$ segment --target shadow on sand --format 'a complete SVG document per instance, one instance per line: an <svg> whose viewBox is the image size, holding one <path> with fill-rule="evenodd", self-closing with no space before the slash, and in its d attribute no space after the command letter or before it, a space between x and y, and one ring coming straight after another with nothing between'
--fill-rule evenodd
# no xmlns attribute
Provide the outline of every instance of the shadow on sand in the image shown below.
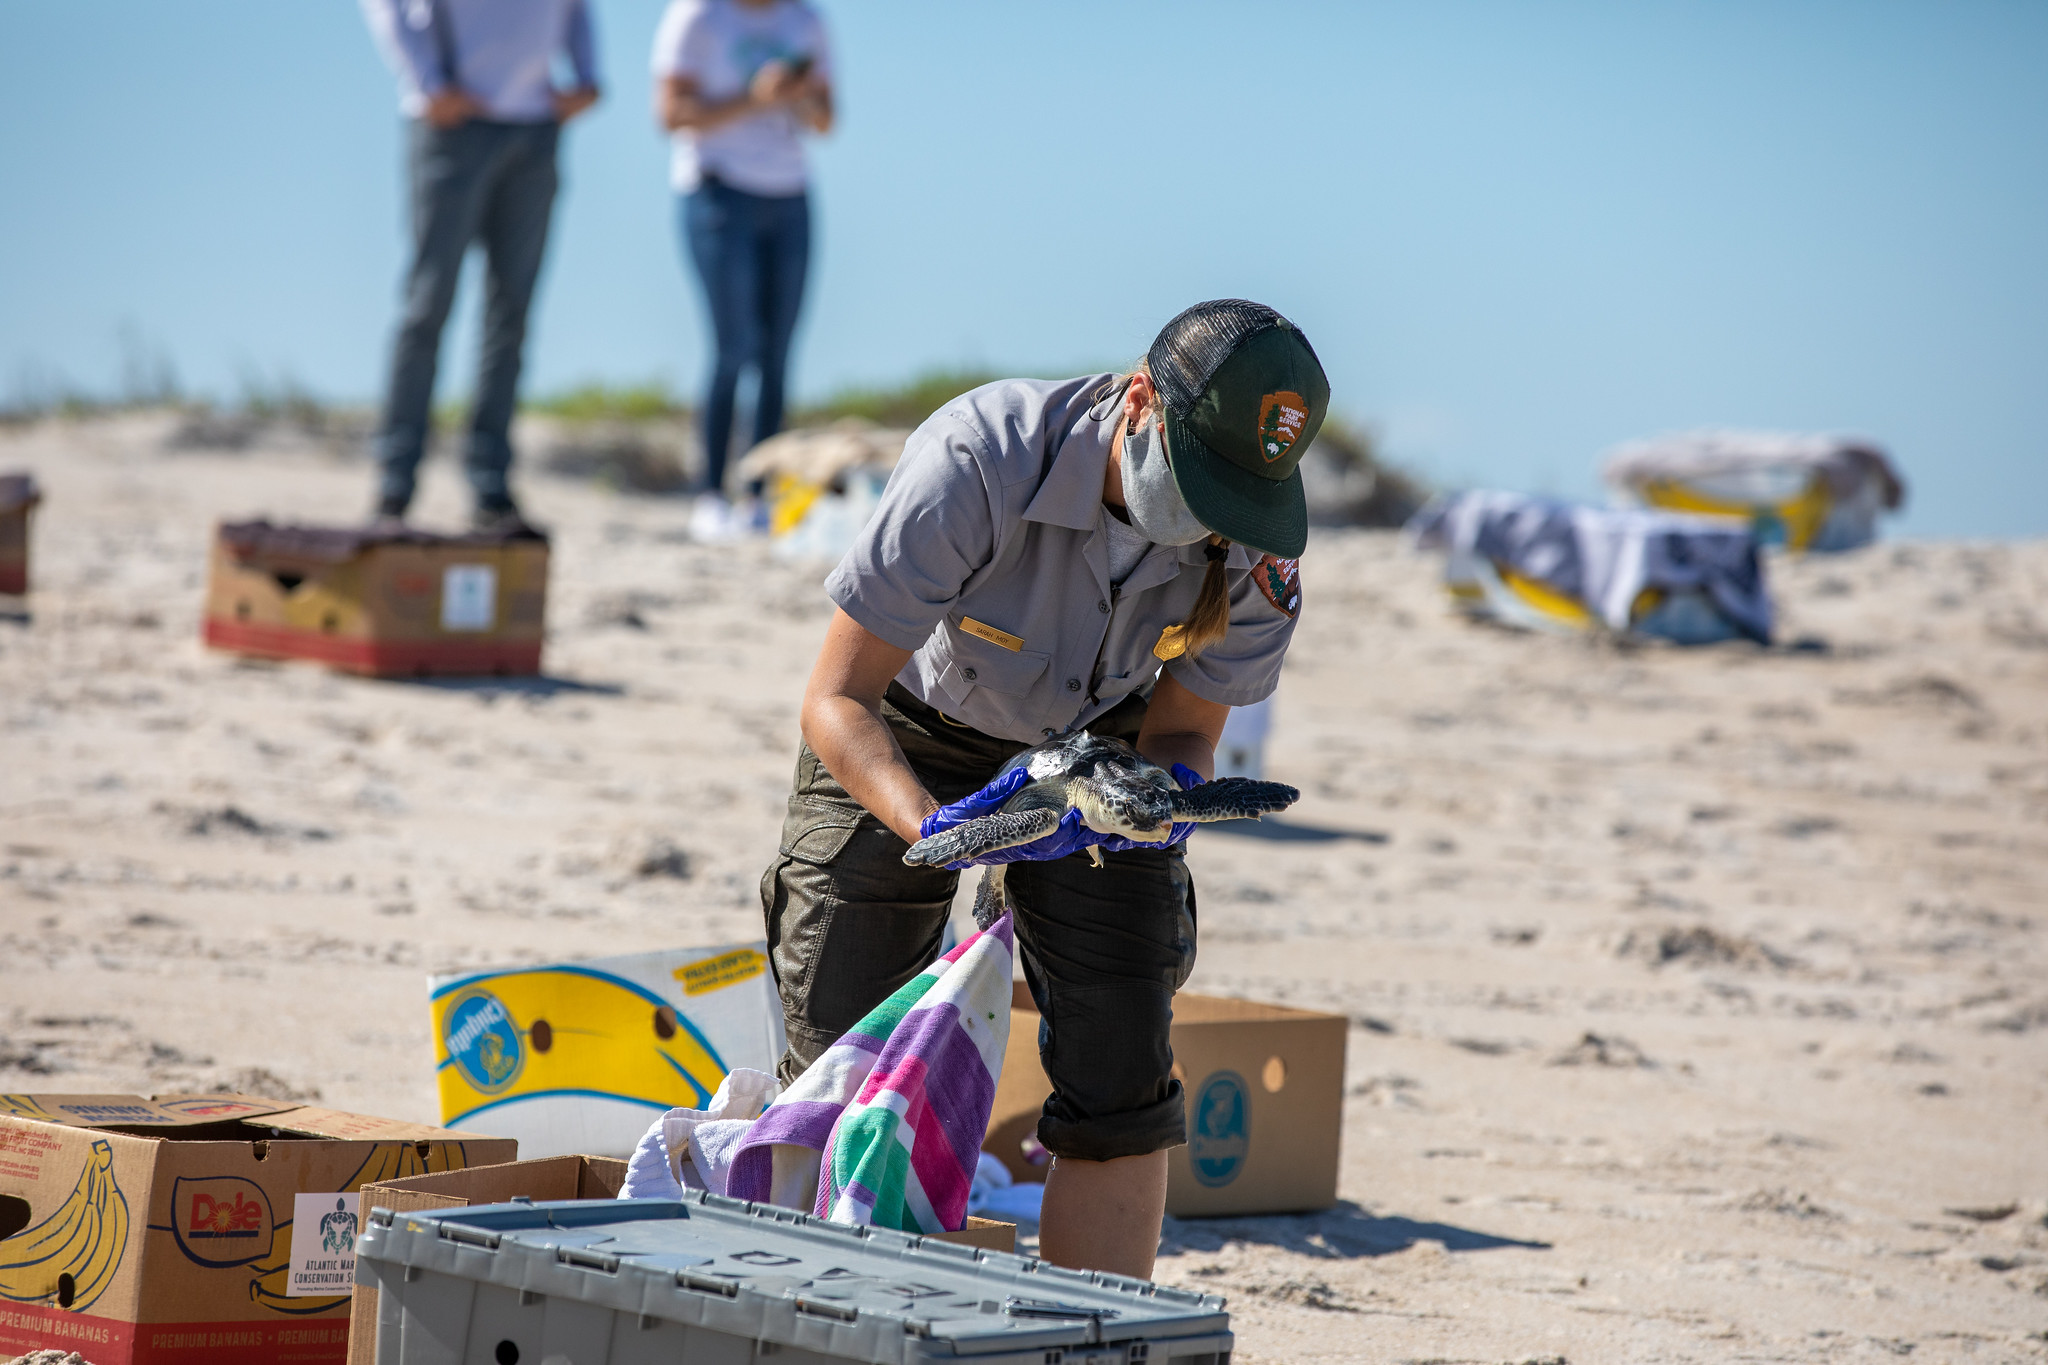
<svg viewBox="0 0 2048 1365"><path fill-rule="evenodd" d="M476 694L549 698L566 695L617 697L625 695L626 685L609 682L589 682L545 675L522 676L424 677L394 677L383 681L435 690Z"/></svg>
<svg viewBox="0 0 2048 1365"><path fill-rule="evenodd" d="M1382 846L1390 842L1391 836L1385 832L1368 830L1349 830L1294 823L1271 817L1261 819L1241 819L1222 821L1207 826L1207 830L1220 834L1278 842L1326 842L1349 839Z"/></svg>
<svg viewBox="0 0 2048 1365"><path fill-rule="evenodd" d="M1162 1232L1161 1254L1217 1251L1231 1241L1271 1246L1309 1257L1327 1259L1375 1257L1401 1252L1422 1241L1440 1242L1449 1253L1507 1248L1550 1250L1550 1243L1514 1239L1447 1224L1371 1214L1350 1201L1341 1201L1330 1209L1314 1214L1188 1219L1167 1218Z"/></svg>

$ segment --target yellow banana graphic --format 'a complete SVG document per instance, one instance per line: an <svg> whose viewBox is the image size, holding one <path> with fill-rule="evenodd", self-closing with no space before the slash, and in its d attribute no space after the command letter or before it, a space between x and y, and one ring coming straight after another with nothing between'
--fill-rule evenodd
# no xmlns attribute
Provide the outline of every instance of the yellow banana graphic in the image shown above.
<svg viewBox="0 0 2048 1365"><path fill-rule="evenodd" d="M91 1305L112 1282L125 1251L129 1229L129 1205L113 1176L113 1152L109 1141L96 1139L71 1195L46 1220L0 1242L0 1298L20 1302L51 1302L81 1311Z"/></svg>
<svg viewBox="0 0 2048 1365"><path fill-rule="evenodd" d="M429 1143L424 1158L414 1142L380 1142L355 1171L340 1184L339 1193L358 1193L364 1185L416 1175L463 1168L467 1163L464 1144L444 1142ZM294 1297L287 1295L292 1221L274 1224L271 1248L265 1261L254 1266L248 1292L253 1301L273 1311L295 1315L318 1314L350 1301L347 1295L324 1297Z"/></svg>
<svg viewBox="0 0 2048 1365"><path fill-rule="evenodd" d="M0 1112L13 1116L53 1122L62 1122L60 1118L51 1112L31 1095L23 1094L0 1094Z"/></svg>
<svg viewBox="0 0 2048 1365"><path fill-rule="evenodd" d="M1641 490L1644 500L1652 506L1707 515L1740 517L1775 529L1781 534L1787 550L1802 551L1811 543L1832 510L1826 482L1816 475L1801 492L1779 503L1746 503L1708 493L1676 480L1656 480L1645 484Z"/></svg>
<svg viewBox="0 0 2048 1365"><path fill-rule="evenodd" d="M623 1100L655 1108L707 1104L728 1070L710 1043L674 1006L638 983L590 967L554 966L467 977L444 986L434 994L442 1122L453 1126L488 1108L547 1095L578 1095Z"/></svg>

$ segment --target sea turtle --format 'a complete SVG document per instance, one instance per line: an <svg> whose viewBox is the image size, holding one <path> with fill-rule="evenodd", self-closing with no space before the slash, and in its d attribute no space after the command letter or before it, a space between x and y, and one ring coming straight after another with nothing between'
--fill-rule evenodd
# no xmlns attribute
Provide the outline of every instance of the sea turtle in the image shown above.
<svg viewBox="0 0 2048 1365"><path fill-rule="evenodd" d="M997 779L1024 767L1032 778L995 812L960 824L910 845L902 860L909 865L942 865L1027 843L1053 833L1069 809L1078 810L1089 829L1142 842L1166 842L1172 823L1254 818L1287 808L1300 798L1298 789L1280 783L1224 777L1182 791L1168 770L1142 757L1129 743L1083 731L1046 741L1014 756L998 772ZM1002 912L1002 865L994 865L985 874L974 912L984 928ZM1090 857L1101 866L1100 849L1090 846Z"/></svg>

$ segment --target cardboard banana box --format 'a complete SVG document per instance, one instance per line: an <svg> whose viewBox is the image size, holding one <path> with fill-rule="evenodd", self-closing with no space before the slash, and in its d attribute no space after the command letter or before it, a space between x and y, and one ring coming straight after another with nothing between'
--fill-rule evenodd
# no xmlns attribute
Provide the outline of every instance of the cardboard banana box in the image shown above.
<svg viewBox="0 0 2048 1365"><path fill-rule="evenodd" d="M1167 1212L1176 1217L1302 1212L1324 1209L1336 1202L1348 1020L1344 1016L1184 992L1174 997L1171 1036L1174 1078L1183 1086L1188 1141L1169 1153ZM1050 1087L1039 1058L1040 1019L1028 990L1021 981L1015 985L1009 1042L984 1147L1022 1179L1043 1179L1045 1171L1028 1163L1023 1140L1033 1135Z"/></svg>
<svg viewBox="0 0 2048 1365"><path fill-rule="evenodd" d="M441 536L418 531L284 526L255 521L219 525L213 547L203 633L208 646L255 657L309 659L345 671L383 677L533 675L541 670L549 544L535 533Z"/></svg>
<svg viewBox="0 0 2048 1365"><path fill-rule="evenodd" d="M47 1347L75 1351L97 1365L338 1365L346 1359L357 1192L368 1183L515 1159L514 1141L235 1095L171 1096L0 1094L0 1358Z"/></svg>
<svg viewBox="0 0 2048 1365"><path fill-rule="evenodd" d="M430 977L441 1122L516 1139L529 1157L590 1153L630 1155L652 1121L672 1107L706 1107L731 1068L772 1072L784 1048L781 1011L768 965L766 941L629 954L596 959Z"/></svg>
<svg viewBox="0 0 2048 1365"><path fill-rule="evenodd" d="M0 475L0 594L26 594L29 589L29 532L31 516L40 501L40 492L33 477L25 474Z"/></svg>

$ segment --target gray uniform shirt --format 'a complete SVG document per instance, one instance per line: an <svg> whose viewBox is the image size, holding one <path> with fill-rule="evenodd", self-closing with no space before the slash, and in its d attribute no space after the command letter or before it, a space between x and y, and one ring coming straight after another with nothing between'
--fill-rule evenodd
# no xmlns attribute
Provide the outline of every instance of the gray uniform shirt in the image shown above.
<svg viewBox="0 0 2048 1365"><path fill-rule="evenodd" d="M1115 377L1101 374L1060 381L1010 380L983 386L957 398L913 432L872 520L824 584L833 601L871 633L914 654L896 680L925 703L989 735L1031 743L1093 718L1154 680L1162 666L1153 651L1163 631L1183 618L1198 596L1206 565L1205 546L1152 547L1120 586L1112 587L1101 507L1103 482L1121 408L1112 405L1100 421L1090 416L1091 398ZM1228 637L1193 659L1183 655L1163 665L1176 680L1203 699L1230 705L1250 704L1273 692L1301 600L1295 566L1232 546L1228 558L1231 610Z"/></svg>

